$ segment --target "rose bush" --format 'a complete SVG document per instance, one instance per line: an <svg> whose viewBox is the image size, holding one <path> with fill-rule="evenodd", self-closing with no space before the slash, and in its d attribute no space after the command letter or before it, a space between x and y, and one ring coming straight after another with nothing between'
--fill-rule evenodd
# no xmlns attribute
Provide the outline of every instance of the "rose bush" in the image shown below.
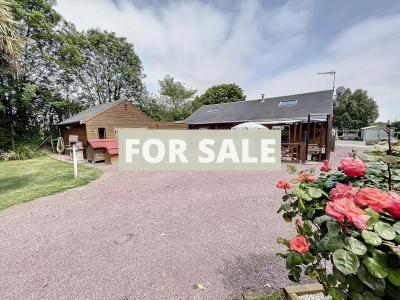
<svg viewBox="0 0 400 300"><path fill-rule="evenodd" d="M278 184L284 188L283 202L278 212L283 214L283 218L290 223L295 218L296 236L289 240L281 238L277 241L287 246L287 251L277 254L285 259L291 281L299 281L302 274L319 281L334 300L351 299L400 299L400 176L400 145L379 145L371 152L361 155L364 161L352 154L342 159L336 171L325 161L319 173L313 170L300 172L290 183ZM290 166L291 173L297 173L294 167Z"/></svg>

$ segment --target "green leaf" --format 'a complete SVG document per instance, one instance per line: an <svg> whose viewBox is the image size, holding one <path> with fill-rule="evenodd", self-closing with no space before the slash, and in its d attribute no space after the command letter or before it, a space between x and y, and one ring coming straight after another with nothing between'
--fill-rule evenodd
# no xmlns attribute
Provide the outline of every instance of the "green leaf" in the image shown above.
<svg viewBox="0 0 400 300"><path fill-rule="evenodd" d="M388 280L394 285L398 287L400 287L400 268L395 268L397 269L387 269L388 273Z"/></svg>
<svg viewBox="0 0 400 300"><path fill-rule="evenodd" d="M370 217L371 217L368 221L368 225L371 226L372 226L378 222L379 220L380 215L374 210L370 208L369 208L365 209L365 210Z"/></svg>
<svg viewBox="0 0 400 300"><path fill-rule="evenodd" d="M328 221L332 220L332 218L327 215L323 215L314 219L314 224L319 225L320 225L325 222Z"/></svg>
<svg viewBox="0 0 400 300"><path fill-rule="evenodd" d="M356 275L352 275L350 276L346 276L347 280L349 284L350 290L354 291L358 293L362 293L364 290L365 289L363 284L358 278Z"/></svg>
<svg viewBox="0 0 400 300"><path fill-rule="evenodd" d="M314 199L309 195L310 194L305 193L301 195L301 199L305 200L306 201L310 201Z"/></svg>
<svg viewBox="0 0 400 300"><path fill-rule="evenodd" d="M280 213L282 210L287 212L288 211L292 208L291 207L290 203L287 202L282 204L277 212Z"/></svg>
<svg viewBox="0 0 400 300"><path fill-rule="evenodd" d="M298 202L298 208L300 211L304 211L305 210L305 206L303 201L301 200L303 199L299 199Z"/></svg>
<svg viewBox="0 0 400 300"><path fill-rule="evenodd" d="M286 267L289 269L293 269L295 266L300 265L303 263L301 254L297 253L292 251L292 252L289 253L286 259Z"/></svg>
<svg viewBox="0 0 400 300"><path fill-rule="evenodd" d="M360 265L357 256L351 252L341 249L337 249L333 254L333 262L336 268L344 274L347 275L351 274L356 273Z"/></svg>
<svg viewBox="0 0 400 300"><path fill-rule="evenodd" d="M372 254L374 259L382 266L386 266L388 259L387 254L384 252L380 250L376 249L372 249L370 250Z"/></svg>
<svg viewBox="0 0 400 300"><path fill-rule="evenodd" d="M397 223L393 224L392 228L393 226L393 228L396 232L396 233L400 235L400 222L395 222Z"/></svg>
<svg viewBox="0 0 400 300"><path fill-rule="evenodd" d="M361 256L365 254L367 251L367 247L360 241L353 237L347 237L345 240L345 248L350 251L357 255Z"/></svg>
<svg viewBox="0 0 400 300"><path fill-rule="evenodd" d="M371 275L362 264L360 266L357 272L357 276L362 283L369 288L374 291L374 293L380 296L383 296L386 286L385 279L377 278Z"/></svg>
<svg viewBox="0 0 400 300"><path fill-rule="evenodd" d="M332 221L328 221L326 225L327 225L328 232L333 236L337 236L341 229L340 224L338 222Z"/></svg>
<svg viewBox="0 0 400 300"><path fill-rule="evenodd" d="M361 234L366 243L374 246L378 246L381 245L382 241L380 237L379 237L377 233L371 231L363 230Z"/></svg>
<svg viewBox="0 0 400 300"><path fill-rule="evenodd" d="M309 196L315 199L320 198L322 195L322 191L319 189L313 188L309 188L308 190L308 194L311 195Z"/></svg>
<svg viewBox="0 0 400 300"><path fill-rule="evenodd" d="M301 269L297 267L297 268L294 269L289 272L289 278L290 280L295 282L299 282L301 273Z"/></svg>
<svg viewBox="0 0 400 300"><path fill-rule="evenodd" d="M331 236L330 234L327 234L320 240L320 244L324 250L332 251L333 252L344 247L344 243L343 240L338 237Z"/></svg>
<svg viewBox="0 0 400 300"><path fill-rule="evenodd" d="M363 260L363 263L367 269L369 273L375 277L379 278L383 278L387 277L388 273L384 269L374 258L373 258L368 257Z"/></svg>
<svg viewBox="0 0 400 300"><path fill-rule="evenodd" d="M393 164L398 164L396 163L400 162L400 157L391 155L386 155L382 157L382 161L386 162L384 163Z"/></svg>
<svg viewBox="0 0 400 300"><path fill-rule="evenodd" d="M363 294L363 299L366 300L379 300L382 298L377 296L372 292L367 290L367 292L366 290Z"/></svg>
<svg viewBox="0 0 400 300"><path fill-rule="evenodd" d="M302 255L303 262L307 264L312 262L314 261L314 257L312 253L308 252L303 254Z"/></svg>
<svg viewBox="0 0 400 300"><path fill-rule="evenodd" d="M364 300L364 299L363 295L362 295L358 293L352 293L351 296L351 300Z"/></svg>
<svg viewBox="0 0 400 300"><path fill-rule="evenodd" d="M392 240L395 238L396 234L396 233L392 226L389 224L385 222L379 221L374 226L374 230L378 235L384 239L388 240Z"/></svg>

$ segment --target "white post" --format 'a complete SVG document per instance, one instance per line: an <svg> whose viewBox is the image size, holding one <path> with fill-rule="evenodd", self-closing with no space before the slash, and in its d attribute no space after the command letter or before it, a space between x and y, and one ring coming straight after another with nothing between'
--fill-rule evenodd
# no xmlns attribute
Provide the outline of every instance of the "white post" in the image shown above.
<svg viewBox="0 0 400 300"><path fill-rule="evenodd" d="M73 166L74 174L74 178L78 178L78 170L77 157L76 150L76 146L74 143L73 148Z"/></svg>

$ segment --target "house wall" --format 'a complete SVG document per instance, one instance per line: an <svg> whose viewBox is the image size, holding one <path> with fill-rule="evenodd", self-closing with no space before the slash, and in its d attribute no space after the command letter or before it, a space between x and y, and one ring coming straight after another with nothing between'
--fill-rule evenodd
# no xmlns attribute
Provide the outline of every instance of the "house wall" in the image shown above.
<svg viewBox="0 0 400 300"><path fill-rule="evenodd" d="M87 121L86 124L87 139L98 139L98 128L106 128L106 139L115 139L117 135L116 132L119 128L157 128L157 123L138 109L132 103L122 102L95 116Z"/></svg>
<svg viewBox="0 0 400 300"><path fill-rule="evenodd" d="M83 124L80 125L71 125L60 127L61 135L64 141L65 146L68 146L69 142L69 135L77 135L80 142L81 141L85 147L87 141L86 126Z"/></svg>

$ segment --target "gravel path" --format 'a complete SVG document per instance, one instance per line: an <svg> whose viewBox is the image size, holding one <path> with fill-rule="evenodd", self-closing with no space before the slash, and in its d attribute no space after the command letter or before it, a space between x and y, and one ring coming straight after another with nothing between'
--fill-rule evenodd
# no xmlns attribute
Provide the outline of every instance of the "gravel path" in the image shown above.
<svg viewBox="0 0 400 300"><path fill-rule="evenodd" d="M281 192L274 187L278 179L289 176L283 172L118 172L115 166L101 166L106 170L102 178L88 185L7 209L0 212L0 299L229 299L247 290L266 290L279 288L289 284L283 260L274 254L283 249L275 242L278 236L290 237L293 233L292 226L286 224L276 212L280 204ZM340 148L333 157L348 152L348 148ZM205 289L193 289L199 282Z"/></svg>

